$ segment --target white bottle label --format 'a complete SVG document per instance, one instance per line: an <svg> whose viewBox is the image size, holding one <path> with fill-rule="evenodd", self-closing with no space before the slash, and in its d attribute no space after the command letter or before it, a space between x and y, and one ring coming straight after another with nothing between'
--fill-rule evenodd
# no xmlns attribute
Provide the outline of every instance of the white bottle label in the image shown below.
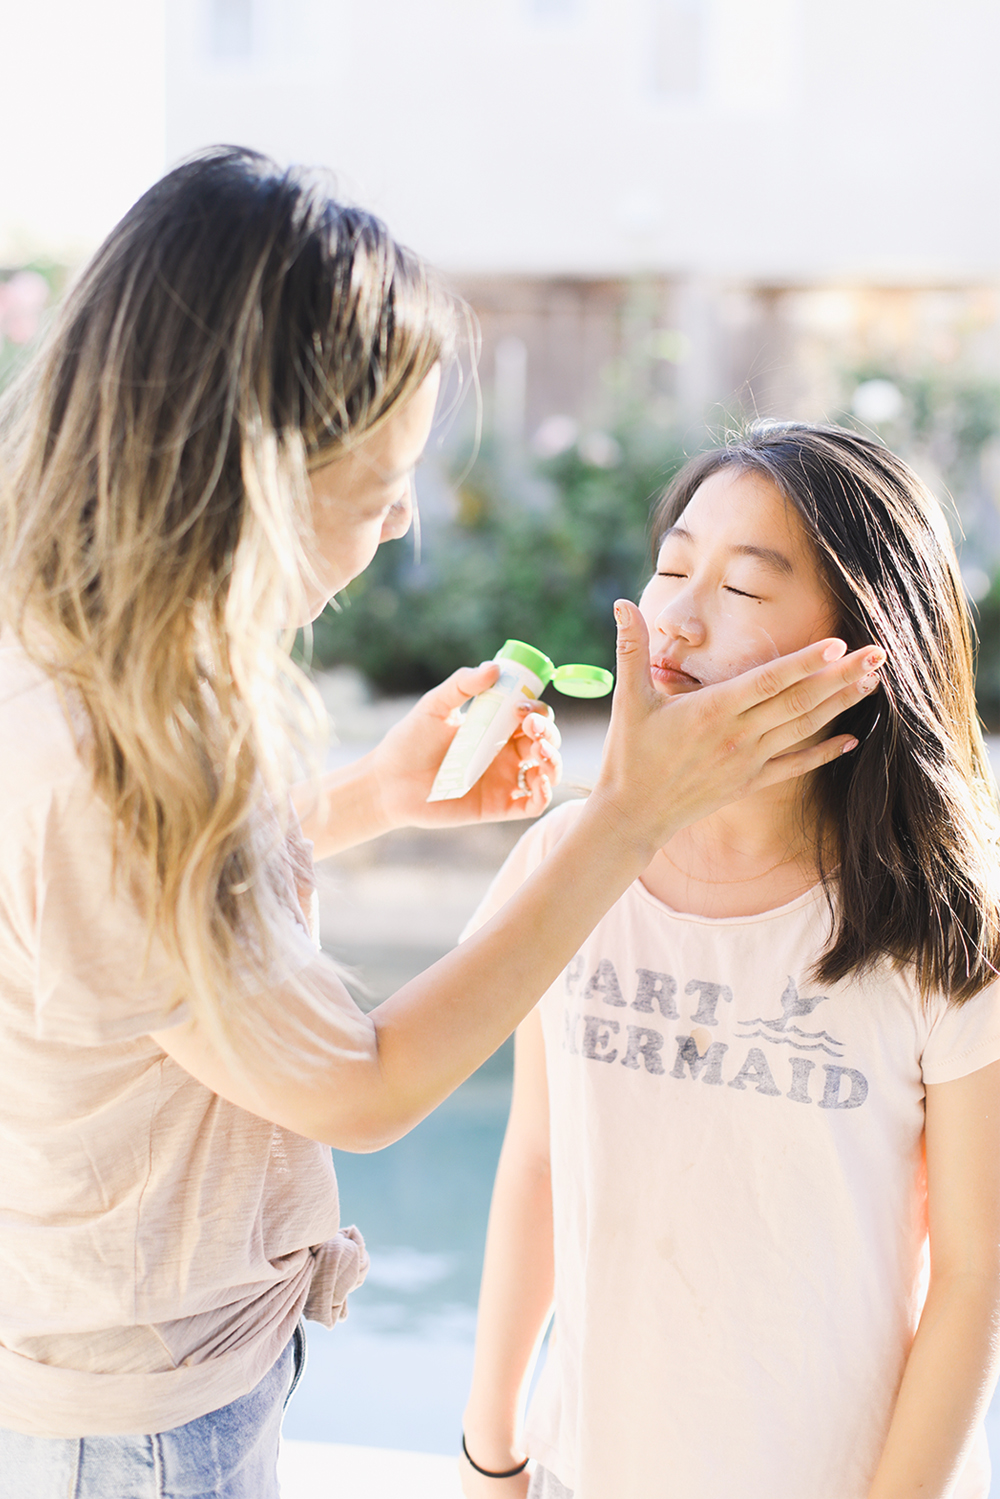
<svg viewBox="0 0 1000 1499"><path fill-rule="evenodd" d="M432 801L461 798L475 784L515 731L519 722L518 705L525 697L535 698L541 690L541 680L524 665L501 658L501 674L494 685L473 699L441 765L427 800Z"/></svg>

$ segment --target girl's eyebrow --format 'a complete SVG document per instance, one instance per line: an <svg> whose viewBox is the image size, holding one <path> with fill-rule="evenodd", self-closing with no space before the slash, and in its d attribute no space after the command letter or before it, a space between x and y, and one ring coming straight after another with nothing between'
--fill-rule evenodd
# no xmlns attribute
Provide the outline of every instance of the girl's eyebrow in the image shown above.
<svg viewBox="0 0 1000 1499"><path fill-rule="evenodd" d="M794 567L792 561L783 553L775 549L746 544L733 546L730 550L736 555L752 557L758 560L775 571L783 575L794 575Z"/></svg>
<svg viewBox="0 0 1000 1499"><path fill-rule="evenodd" d="M781 575L789 576L794 575L794 565L789 557L777 549L747 544L734 544L728 549L732 554L754 558ZM677 523L664 533L661 544L669 538L674 538L693 544L694 538L688 529L681 523Z"/></svg>

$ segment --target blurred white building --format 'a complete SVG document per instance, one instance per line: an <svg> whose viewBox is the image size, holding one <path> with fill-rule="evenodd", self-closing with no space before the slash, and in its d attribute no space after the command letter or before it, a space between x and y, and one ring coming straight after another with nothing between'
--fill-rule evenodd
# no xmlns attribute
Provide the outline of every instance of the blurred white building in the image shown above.
<svg viewBox="0 0 1000 1499"><path fill-rule="evenodd" d="M626 346L648 343L652 386L694 416L719 399L815 412L831 399L830 364L964 358L990 370L1000 368L996 283L1000 280L1000 196L998 189L1000 12L995 0L719 0L252 0L169 0L165 137L169 160L220 139L255 145L280 158L333 166L343 191L381 213L399 236L453 274L480 312L485 336L484 376L498 372L500 421L513 430L550 412L600 406L602 374Z"/></svg>

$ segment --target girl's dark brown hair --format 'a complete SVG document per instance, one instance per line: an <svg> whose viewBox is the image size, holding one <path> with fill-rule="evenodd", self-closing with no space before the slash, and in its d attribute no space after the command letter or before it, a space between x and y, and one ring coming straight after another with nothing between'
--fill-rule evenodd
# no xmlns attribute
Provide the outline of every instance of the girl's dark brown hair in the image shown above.
<svg viewBox="0 0 1000 1499"><path fill-rule="evenodd" d="M654 552L706 478L726 468L769 479L799 514L839 611L837 631L852 651L874 640L887 651L881 690L841 717L835 731L856 734L860 747L814 773L814 804L838 843L838 867L821 871L831 899L832 936L815 969L816 980L827 984L874 969L882 959L914 967L922 993L943 992L960 1004L996 979L1000 953L1000 906L997 877L998 821L996 792L977 716L974 691L974 635L955 553L941 507L910 467L880 444L848 429L792 423L758 423L720 448L692 459L678 474L653 511Z"/></svg>

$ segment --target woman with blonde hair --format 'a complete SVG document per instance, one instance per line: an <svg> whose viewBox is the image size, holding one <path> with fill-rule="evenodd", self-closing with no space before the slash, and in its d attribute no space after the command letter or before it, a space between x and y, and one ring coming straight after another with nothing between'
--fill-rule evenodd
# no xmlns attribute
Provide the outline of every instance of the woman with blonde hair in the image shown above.
<svg viewBox="0 0 1000 1499"><path fill-rule="evenodd" d="M411 1128L497 1047L670 833L746 789L807 772L854 745L843 733L814 749L785 753L857 700L878 652L828 640L692 700L664 703L651 687L639 613L620 604L620 677L602 776L578 824L490 927L365 1016L310 937L311 862L303 830L320 856L402 825L538 814L548 800L544 776L531 772L529 799L511 801L524 758L559 760L546 719L525 704L526 723L463 802L425 802L461 703L493 682L495 666L456 672L359 764L299 785L322 715L314 691L289 658L290 636L410 523L412 472L430 431L442 370L452 356L457 308L426 268L367 213L332 202L320 182L241 149L219 148L177 167L135 204L80 277L37 356L3 403L0 523L0 1121L7 1163L0 1192L0 1464L6 1497L212 1495L259 1499L275 1494L278 1423L300 1353L300 1317L334 1323L367 1263L359 1234L341 1230L329 1147L375 1150Z"/></svg>

